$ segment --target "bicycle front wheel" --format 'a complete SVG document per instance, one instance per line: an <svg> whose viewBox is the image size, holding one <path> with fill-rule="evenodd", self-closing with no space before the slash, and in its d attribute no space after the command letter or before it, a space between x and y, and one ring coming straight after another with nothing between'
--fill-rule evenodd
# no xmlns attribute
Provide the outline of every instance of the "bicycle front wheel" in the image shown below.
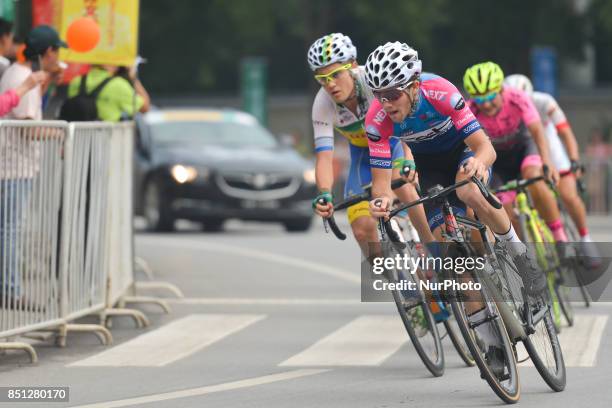
<svg viewBox="0 0 612 408"><path fill-rule="evenodd" d="M526 349L534 365L544 380L549 386L553 390L558 392L564 390L566 383L566 369L561 348L554 325L553 320L547 300L543 296L539 296L534 302L536 308L547 308L543 317L535 326L535 332L523 340Z"/></svg>

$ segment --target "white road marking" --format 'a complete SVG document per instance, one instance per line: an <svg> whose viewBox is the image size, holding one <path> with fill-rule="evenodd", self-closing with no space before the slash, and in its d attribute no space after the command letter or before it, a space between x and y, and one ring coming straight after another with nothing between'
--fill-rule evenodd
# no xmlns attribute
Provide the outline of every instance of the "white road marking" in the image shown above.
<svg viewBox="0 0 612 408"><path fill-rule="evenodd" d="M240 314L192 314L130 340L108 350L68 365L72 367L105 366L120 367L127 366L150 367L161 367L188 356L232 334L237 332L262 319L266 315Z"/></svg>
<svg viewBox="0 0 612 408"><path fill-rule="evenodd" d="M580 314L575 317L574 326L570 327L563 327L561 332L558 336L562 349L566 367L594 367L597 363L596 358L606 326L608 319L608 315L590 315ZM521 360L528 355L521 342L518 352L519 360ZM533 366L532 360L528 360L521 364L523 366Z"/></svg>
<svg viewBox="0 0 612 408"><path fill-rule="evenodd" d="M400 319L396 316L382 315L367 315L359 317L322 339L303 351L282 362L279 366L378 366L398 350L409 339Z"/></svg>
<svg viewBox="0 0 612 408"><path fill-rule="evenodd" d="M200 396L218 392L250 387L299 378L318 374L330 371L329 369L300 369L286 372L247 379L220 384L194 388L139 397L83 405L72 407L75 408L117 408L143 404L153 403L182 398Z"/></svg>
<svg viewBox="0 0 612 408"><path fill-rule="evenodd" d="M307 270L339 279L356 284L361 284L361 280L360 275L349 271L323 264L306 260L265 251L245 248L229 245L185 239L178 240L172 239L157 238L146 243L149 244L162 246L165 248L173 248L211 251L217 253L221 253L233 256L242 256L260 260L264 262L269 262L276 263L291 267Z"/></svg>
<svg viewBox="0 0 612 408"><path fill-rule="evenodd" d="M184 305L325 305L355 305L361 303L360 299L327 299L305 298L219 298L212 297L210 298L187 298L165 299L168 303Z"/></svg>

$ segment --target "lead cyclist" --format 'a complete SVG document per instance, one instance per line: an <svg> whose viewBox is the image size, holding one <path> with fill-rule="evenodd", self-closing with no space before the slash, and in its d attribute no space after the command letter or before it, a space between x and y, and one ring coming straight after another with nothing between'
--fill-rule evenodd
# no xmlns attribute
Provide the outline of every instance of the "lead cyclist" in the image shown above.
<svg viewBox="0 0 612 408"><path fill-rule="evenodd" d="M411 149L420 178L421 187L426 190L437 184L444 186L475 176L487 181L496 156L495 149L455 86L442 77L422 72L422 63L417 52L405 43L390 42L376 48L368 57L365 67L367 85L371 88L376 98L370 108L366 118L366 127L371 157L373 199L370 203L370 210L374 217L388 217L392 196L389 186L391 178L391 141L398 138ZM533 294L540 293L546 286L546 280L538 268L534 255L519 239L505 210L492 208L475 185L470 183L457 190L457 195L448 196L455 213L465 215L465 204L473 209L481 221L489 227L500 241L514 243L506 246L518 269L528 292ZM477 326L476 330L487 348L486 357L491 364L498 365L503 357L497 338L488 322ZM444 221L438 207L426 206L430 227L436 231L436 236L440 238ZM476 302L470 302L469 313L476 321L486 318L486 308Z"/></svg>
<svg viewBox="0 0 612 408"><path fill-rule="evenodd" d="M578 144L569 122L560 106L552 95L542 92L534 91L532 83L527 76L520 74L514 74L506 77L504 81L505 85L522 90L530 96L539 114L544 127L550 150L552 162L560 173L559 189L561 198L580 235L580 243L585 255L590 259L591 266L598 266L600 255L590 236L586 221L586 210L585 205L578 193L576 183L576 177L580 177L580 158Z"/></svg>
<svg viewBox="0 0 612 408"><path fill-rule="evenodd" d="M363 187L371 182L370 157L364 124L366 114L374 98L372 93L365 83L364 69L357 64L357 51L349 37L340 33L332 33L316 40L308 51L308 63L321 87L314 100L312 111L316 164L315 168L316 182L320 194L313 200L313 207L317 215L326 218L333 214L333 198L331 193L334 181L332 164L334 144L334 129L348 140L350 148L350 168L344 191L345 197L363 192ZM367 200L348 208L347 212L353 234L366 258L370 258L368 244L378 242L377 224L370 214ZM434 239L428 228L423 207L419 206L410 211L409 215L422 241L429 242ZM393 148L393 159L399 165L393 171L393 178L401 177L399 168L414 166L410 156L406 158L406 153L401 144L397 143ZM394 191L402 202L415 201L418 197L414 185L418 180L411 175L412 184L407 184ZM326 204L319 204L322 199Z"/></svg>

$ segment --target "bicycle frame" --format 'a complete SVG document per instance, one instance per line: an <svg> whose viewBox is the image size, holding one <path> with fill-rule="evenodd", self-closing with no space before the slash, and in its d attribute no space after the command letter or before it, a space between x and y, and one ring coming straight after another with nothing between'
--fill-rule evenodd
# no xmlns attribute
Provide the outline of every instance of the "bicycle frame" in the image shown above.
<svg viewBox="0 0 612 408"><path fill-rule="evenodd" d="M550 230L541 218L537 210L534 208L532 199L525 185L517 185L517 193L514 204L518 212L519 218L525 220L519 224L527 226L526 231L522 231L523 239L526 240L530 237L535 248L536 256L538 262L546 274L548 290L551 298L553 316L556 322L559 323L561 312L559 303L554 287L556 282L555 270L559 265L559 261L553 252L552 259L548 259L546 245L554 245L556 241Z"/></svg>

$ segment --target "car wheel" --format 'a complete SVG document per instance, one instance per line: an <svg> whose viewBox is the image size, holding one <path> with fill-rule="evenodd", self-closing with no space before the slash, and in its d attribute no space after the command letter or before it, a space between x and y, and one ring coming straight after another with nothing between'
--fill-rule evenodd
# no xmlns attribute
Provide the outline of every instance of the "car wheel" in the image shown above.
<svg viewBox="0 0 612 408"><path fill-rule="evenodd" d="M203 221L202 230L206 232L219 232L223 230L224 220L206 220L208 221Z"/></svg>
<svg viewBox="0 0 612 408"><path fill-rule="evenodd" d="M144 195L143 213L147 224L148 231L164 232L174 231L174 221L175 221L167 207L166 201L162 196L162 188L155 182L149 182L146 187Z"/></svg>
<svg viewBox="0 0 612 408"><path fill-rule="evenodd" d="M298 219L288 220L283 223L286 230L290 232L302 232L306 231L310 228L312 221L312 216L307 218L302 218Z"/></svg>

